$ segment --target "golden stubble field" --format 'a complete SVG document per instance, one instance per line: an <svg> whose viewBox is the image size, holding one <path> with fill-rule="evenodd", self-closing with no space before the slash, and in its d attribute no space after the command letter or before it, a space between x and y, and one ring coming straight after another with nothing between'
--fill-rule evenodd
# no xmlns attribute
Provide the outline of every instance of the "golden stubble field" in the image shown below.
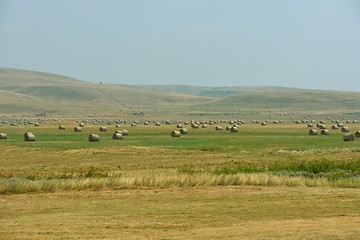
<svg viewBox="0 0 360 240"><path fill-rule="evenodd" d="M49 122L38 127L28 126L1 126L1 131L8 133L8 139L0 143L1 189L0 202L0 239L7 239L357 239L360 234L360 193L358 176L338 177L339 172L314 175L307 175L300 172L240 172L250 166L260 169L270 167L275 163L283 162L287 164L320 162L332 164L346 162L357 165L360 149L358 140L346 143L342 141L342 132L332 131L329 136L309 136L307 126L288 123L281 125L270 125L262 128L257 125L245 124L239 127L239 133L216 132L213 125L207 128L189 129L189 134L176 138L170 138L170 132L175 129L175 125L158 127L139 125L135 127L123 126L129 130L130 135L119 141L112 140L111 135L116 129L114 125L108 126L107 133L99 133L99 124L85 126L82 133L76 135L72 130L74 122L61 123L68 127L63 132L57 128L60 123ZM33 131L38 138L35 142L25 143L21 135L26 131ZM102 137L99 143L88 143L87 134L96 132ZM356 124L349 124L351 131L358 130ZM240 171L235 173L225 172L229 169Z"/></svg>
<svg viewBox="0 0 360 240"><path fill-rule="evenodd" d="M243 186L241 187L223 187L149 188L143 188L122 190L78 191L70 191L55 193L45 193L10 195L1 196L1 225L0 230L2 239L358 239L360 220L360 191L352 189L339 189L316 187L312 188L304 187L255 187Z"/></svg>

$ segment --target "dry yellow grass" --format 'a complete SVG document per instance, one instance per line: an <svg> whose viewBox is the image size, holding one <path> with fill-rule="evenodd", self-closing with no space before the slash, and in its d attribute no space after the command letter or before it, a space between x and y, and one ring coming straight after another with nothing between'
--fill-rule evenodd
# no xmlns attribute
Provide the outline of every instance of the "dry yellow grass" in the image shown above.
<svg viewBox="0 0 360 240"><path fill-rule="evenodd" d="M25 194L1 196L0 239L165 239L357 239L360 234L360 191L356 189L289 187L201 187L187 188L155 188L102 191L74 191L46 194Z"/></svg>

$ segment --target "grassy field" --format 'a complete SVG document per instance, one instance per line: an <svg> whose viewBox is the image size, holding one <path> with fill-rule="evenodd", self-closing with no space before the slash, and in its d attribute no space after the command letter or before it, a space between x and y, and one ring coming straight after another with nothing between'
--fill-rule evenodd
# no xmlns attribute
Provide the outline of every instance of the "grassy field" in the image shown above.
<svg viewBox="0 0 360 240"><path fill-rule="evenodd" d="M239 126L239 133L224 131L228 123L221 123L203 128L193 129L188 125L189 134L176 138L170 137L171 130L176 130L176 124L156 126L152 123L147 126L140 123L134 128L126 124L119 128L104 123L86 125L81 133L76 133L72 130L78 124L72 121L60 122L50 121L39 126L0 126L0 132L7 132L7 140L0 140L0 238L5 239L90 239L258 239L356 239L360 234L360 173L359 140L344 142L340 130L331 130L328 136L309 136L307 124L295 124L288 120L281 124L262 126L249 122ZM127 129L130 133L121 140L111 140L112 134L119 129ZM23 135L28 130L36 135L36 142L24 142ZM100 134L100 142L88 142L87 138L90 133ZM359 123L348 123L351 133L359 130ZM99 132L99 126L107 126L108 132ZM221 125L224 130L215 131L216 125ZM65 125L67 130L58 130L59 125ZM329 129L332 123L326 123Z"/></svg>

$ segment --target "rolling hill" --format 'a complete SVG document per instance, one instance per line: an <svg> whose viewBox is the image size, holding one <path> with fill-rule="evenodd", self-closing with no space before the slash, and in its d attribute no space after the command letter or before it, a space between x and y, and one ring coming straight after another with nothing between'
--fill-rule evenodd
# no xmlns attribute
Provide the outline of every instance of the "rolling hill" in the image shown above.
<svg viewBox="0 0 360 240"><path fill-rule="evenodd" d="M176 107L213 101L213 98L189 95L173 92L166 93L136 86L132 86L109 84L97 84L78 80L58 75L46 73L6 68L0 68L0 112L8 114L17 113L66 113L70 114L83 113L91 113L117 115L122 111L129 112L159 109L163 107Z"/></svg>
<svg viewBox="0 0 360 240"><path fill-rule="evenodd" d="M149 85L135 86L115 84L99 84L82 81L64 76L48 73L6 68L0 68L0 114L65 114L69 116L83 114L89 115L118 116L133 116L139 114L150 116L166 116L221 115L238 114L250 112L260 112L264 113L273 112L329 113L345 113L358 114L360 110L360 92L348 92L317 90L312 90L264 86L258 87L241 86L231 87L210 87L175 85Z"/></svg>

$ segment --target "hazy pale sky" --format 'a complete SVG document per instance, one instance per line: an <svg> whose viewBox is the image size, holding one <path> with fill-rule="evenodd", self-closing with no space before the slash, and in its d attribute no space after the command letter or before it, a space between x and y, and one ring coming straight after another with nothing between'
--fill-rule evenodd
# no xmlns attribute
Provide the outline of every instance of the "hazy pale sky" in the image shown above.
<svg viewBox="0 0 360 240"><path fill-rule="evenodd" d="M181 84L197 86L277 86L322 89L360 91L360 1L356 0L216 0L46 0L0 0L0 66L55 73L87 81L126 84Z"/></svg>

